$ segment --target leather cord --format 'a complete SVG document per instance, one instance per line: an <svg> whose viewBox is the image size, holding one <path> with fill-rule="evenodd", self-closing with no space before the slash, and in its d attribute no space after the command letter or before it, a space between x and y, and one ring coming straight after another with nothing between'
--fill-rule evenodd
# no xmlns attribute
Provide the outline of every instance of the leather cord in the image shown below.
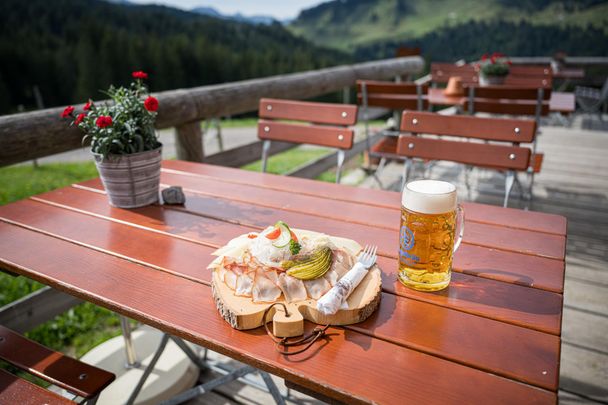
<svg viewBox="0 0 608 405"><path fill-rule="evenodd" d="M286 337L280 338L274 335L268 327L268 323L267 316L271 309L276 305L281 305L285 311L286 317L289 317L290 315L285 304L280 302L276 302L269 306L265 311L263 315L264 327L267 333L275 343L275 349L280 353L284 355L293 355L301 353L310 348L315 342L325 335L326 330L329 328L329 324L321 326L321 325L315 327L311 333L295 340L290 340ZM306 345L303 347L294 351L289 351L289 347L299 346Z"/></svg>

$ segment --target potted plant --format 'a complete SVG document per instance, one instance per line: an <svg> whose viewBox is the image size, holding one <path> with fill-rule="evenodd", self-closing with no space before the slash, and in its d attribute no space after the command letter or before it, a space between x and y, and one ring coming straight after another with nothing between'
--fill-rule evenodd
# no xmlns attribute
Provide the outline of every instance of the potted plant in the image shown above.
<svg viewBox="0 0 608 405"><path fill-rule="evenodd" d="M98 105L90 99L83 107L84 111L76 115L74 106L66 107L61 116L72 120L71 125L75 125L84 132L83 143L90 140L91 148L100 177L107 192L111 205L123 208L134 208L156 203L159 198L159 188L162 145L158 140L154 126L159 104L157 99L149 95L147 88L143 82L148 76L144 71L132 72L134 80L129 87L110 87L106 93L112 100Z"/></svg>
<svg viewBox="0 0 608 405"><path fill-rule="evenodd" d="M484 86L491 85L498 85L503 84L506 77L509 73L511 63L505 55L501 53L496 52L491 55L484 54L481 58L478 68L480 72L480 85Z"/></svg>

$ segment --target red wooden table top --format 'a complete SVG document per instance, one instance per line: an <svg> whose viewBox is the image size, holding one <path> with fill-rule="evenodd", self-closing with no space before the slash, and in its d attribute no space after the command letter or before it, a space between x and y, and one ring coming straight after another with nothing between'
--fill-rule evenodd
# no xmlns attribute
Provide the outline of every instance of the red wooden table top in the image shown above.
<svg viewBox="0 0 608 405"><path fill-rule="evenodd" d="M557 112L567 114L575 111L575 98L573 93L569 93L554 91L552 91L549 101L549 110L552 112ZM429 88L428 93L428 100L431 105L447 106L464 105L467 99L466 97L454 96L446 96L444 93L444 89L440 88Z"/></svg>
<svg viewBox="0 0 608 405"><path fill-rule="evenodd" d="M265 370L320 393L346 402L411 403L555 403L558 386L566 224L562 216L467 203L464 241L455 257L455 272L449 289L435 293L416 292L401 285L396 278L400 195L393 192L370 190L181 161L164 161L161 185L182 185L188 197L184 207L156 205L129 211L110 207L98 178L0 207L0 265L8 269ZM287 358L277 353L263 330L236 331L219 316L211 296L209 264L212 251L238 235L263 228L281 218L294 227L319 231L379 246L379 264L383 271L383 295L379 310L363 323L330 329L329 338L310 351Z"/></svg>

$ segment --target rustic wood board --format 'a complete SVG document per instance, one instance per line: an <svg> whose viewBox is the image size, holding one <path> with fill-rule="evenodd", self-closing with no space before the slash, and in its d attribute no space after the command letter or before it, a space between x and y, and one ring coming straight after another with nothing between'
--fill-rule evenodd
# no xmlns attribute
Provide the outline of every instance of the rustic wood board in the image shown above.
<svg viewBox="0 0 608 405"><path fill-rule="evenodd" d="M254 329L264 325L265 321L273 320L273 333L280 337L289 337L302 335L304 331L304 319L318 324L347 325L365 321L378 307L382 294L382 284L381 271L378 266L374 265L347 299L347 308L340 309L335 315L325 315L317 310L317 300L311 299L287 303L282 295L276 302L284 304L287 311L287 315L283 306L277 305L270 309L264 321L264 313L274 303L259 303L253 302L251 297L236 296L233 290L226 285L220 278L217 271L213 267L212 285L214 301L222 317L233 327L240 330ZM356 241L340 238L330 237L331 242L338 247L351 252L359 252L362 248ZM299 236L307 235L312 237L322 235L315 232L292 229ZM246 234L234 239L228 245L239 239L246 240ZM209 267L215 266L219 260L215 260Z"/></svg>

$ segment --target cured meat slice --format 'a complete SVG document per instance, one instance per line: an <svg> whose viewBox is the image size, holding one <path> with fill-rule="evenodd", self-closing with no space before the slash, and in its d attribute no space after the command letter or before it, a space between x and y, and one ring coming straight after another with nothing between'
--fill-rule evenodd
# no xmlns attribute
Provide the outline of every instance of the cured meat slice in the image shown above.
<svg viewBox="0 0 608 405"><path fill-rule="evenodd" d="M326 293L331 287L331 286L325 278L321 277L316 279L310 280L304 280L303 282L308 294L308 296L314 299L318 299Z"/></svg>
<svg viewBox="0 0 608 405"><path fill-rule="evenodd" d="M225 280L225 276L226 270L223 266L219 266L216 271L218 272L218 276L220 280L224 281Z"/></svg>
<svg viewBox="0 0 608 405"><path fill-rule="evenodd" d="M275 284L278 285L279 281L277 272L274 270L269 270L264 272L264 275L269 279Z"/></svg>
<svg viewBox="0 0 608 405"><path fill-rule="evenodd" d="M229 270L227 270L224 276L224 281L228 287L234 290L236 289L236 287L237 275L233 272Z"/></svg>
<svg viewBox="0 0 608 405"><path fill-rule="evenodd" d="M281 295L281 289L275 284L271 280L257 272L255 279L253 283L252 293L253 297L253 302L273 302L277 300Z"/></svg>
<svg viewBox="0 0 608 405"><path fill-rule="evenodd" d="M334 260L330 269L334 271L338 274L338 280L342 277L353 267L354 263L352 258L346 251L339 249L333 251L334 255Z"/></svg>
<svg viewBox="0 0 608 405"><path fill-rule="evenodd" d="M253 279L249 275L245 274L240 274L242 275L237 276L236 284L236 288L235 295L239 296L252 297Z"/></svg>
<svg viewBox="0 0 608 405"><path fill-rule="evenodd" d="M282 273L278 278L278 284L283 293L285 297L286 302L292 302L304 300L308 298L307 292L303 282L300 280Z"/></svg>
<svg viewBox="0 0 608 405"><path fill-rule="evenodd" d="M325 274L323 277L327 280L329 284L333 287L337 282L340 278L340 277L336 271L330 268Z"/></svg>

